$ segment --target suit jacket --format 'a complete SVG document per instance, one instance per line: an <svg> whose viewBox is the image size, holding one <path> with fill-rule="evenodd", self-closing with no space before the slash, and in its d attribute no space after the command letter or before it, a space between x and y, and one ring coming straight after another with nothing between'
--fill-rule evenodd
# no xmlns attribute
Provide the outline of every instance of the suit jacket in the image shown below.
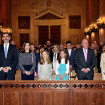
<svg viewBox="0 0 105 105"><path fill-rule="evenodd" d="M69 60L69 64L72 65L72 68L75 69L74 62L75 51L71 49L71 55L69 57L69 53L67 49L66 50L67 59Z"/></svg>
<svg viewBox="0 0 105 105"><path fill-rule="evenodd" d="M35 69L37 73L38 71L38 64L40 60L40 53L38 54L39 53L35 53L36 60L35 58L36 62L36 66Z"/></svg>
<svg viewBox="0 0 105 105"><path fill-rule="evenodd" d="M52 53L54 52L50 53L50 58L53 63L53 57L54 53ZM59 57L59 52L57 55L57 60Z"/></svg>
<svg viewBox="0 0 105 105"><path fill-rule="evenodd" d="M85 60L83 49L84 48L80 48L76 51L74 61L76 66L77 74L78 75L80 75L80 72L83 72L81 70L84 68L89 68L92 76L94 76L93 68L94 68L96 63L96 59L95 54L93 49L88 48L87 57L87 63Z"/></svg>
<svg viewBox="0 0 105 105"><path fill-rule="evenodd" d="M4 46L5 45L0 45L0 67L7 67L7 66L11 67L11 70L9 70L13 73L15 73L17 62L18 64L18 55L16 47L13 45L9 44L8 52L7 57L7 59L5 59Z"/></svg>

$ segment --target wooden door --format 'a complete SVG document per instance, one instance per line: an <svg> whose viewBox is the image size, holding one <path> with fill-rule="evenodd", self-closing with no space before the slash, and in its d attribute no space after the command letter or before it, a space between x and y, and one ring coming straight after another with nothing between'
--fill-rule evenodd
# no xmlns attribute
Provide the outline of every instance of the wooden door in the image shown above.
<svg viewBox="0 0 105 105"><path fill-rule="evenodd" d="M39 45L45 45L46 43L46 41L49 37L49 27L47 26L40 26L38 27L39 31Z"/></svg>
<svg viewBox="0 0 105 105"><path fill-rule="evenodd" d="M53 44L60 44L61 40L61 26L59 25L57 26L52 26L50 27L50 31L51 39Z"/></svg>

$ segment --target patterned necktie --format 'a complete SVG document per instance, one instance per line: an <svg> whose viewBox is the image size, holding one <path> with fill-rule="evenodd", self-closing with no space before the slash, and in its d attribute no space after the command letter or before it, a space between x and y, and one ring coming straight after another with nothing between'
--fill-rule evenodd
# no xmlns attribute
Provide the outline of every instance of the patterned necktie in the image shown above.
<svg viewBox="0 0 105 105"><path fill-rule="evenodd" d="M87 53L85 49L84 52L85 60L87 63Z"/></svg>
<svg viewBox="0 0 105 105"><path fill-rule="evenodd" d="M5 58L7 58L7 45L5 45Z"/></svg>

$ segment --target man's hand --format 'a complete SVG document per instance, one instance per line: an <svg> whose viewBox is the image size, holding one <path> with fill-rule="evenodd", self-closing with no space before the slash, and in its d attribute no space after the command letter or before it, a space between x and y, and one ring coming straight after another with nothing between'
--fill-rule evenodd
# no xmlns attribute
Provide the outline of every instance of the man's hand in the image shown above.
<svg viewBox="0 0 105 105"><path fill-rule="evenodd" d="M69 68L72 69L72 65L70 65Z"/></svg>
<svg viewBox="0 0 105 105"><path fill-rule="evenodd" d="M1 69L5 72L8 72L8 68L7 70L6 67L4 67Z"/></svg>
<svg viewBox="0 0 105 105"><path fill-rule="evenodd" d="M10 67L4 67L9 71L10 69Z"/></svg>
<svg viewBox="0 0 105 105"><path fill-rule="evenodd" d="M84 68L83 71L84 73L88 73L89 71L89 69L88 68Z"/></svg>

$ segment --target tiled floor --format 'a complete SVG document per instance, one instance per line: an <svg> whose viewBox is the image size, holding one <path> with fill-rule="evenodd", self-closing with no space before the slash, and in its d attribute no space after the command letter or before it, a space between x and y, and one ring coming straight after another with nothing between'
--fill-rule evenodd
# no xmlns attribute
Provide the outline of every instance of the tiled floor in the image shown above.
<svg viewBox="0 0 105 105"><path fill-rule="evenodd" d="M101 80L101 73L97 73L97 70L95 70L94 73L94 80ZM15 80L21 80L21 71L19 69L16 73L15 78ZM56 77L54 73L52 75L52 80L55 80ZM38 76L34 78L34 80L38 80ZM72 75L75 75L74 69L72 72L73 72ZM72 80L74 80L73 78ZM77 78L76 79L77 81Z"/></svg>

